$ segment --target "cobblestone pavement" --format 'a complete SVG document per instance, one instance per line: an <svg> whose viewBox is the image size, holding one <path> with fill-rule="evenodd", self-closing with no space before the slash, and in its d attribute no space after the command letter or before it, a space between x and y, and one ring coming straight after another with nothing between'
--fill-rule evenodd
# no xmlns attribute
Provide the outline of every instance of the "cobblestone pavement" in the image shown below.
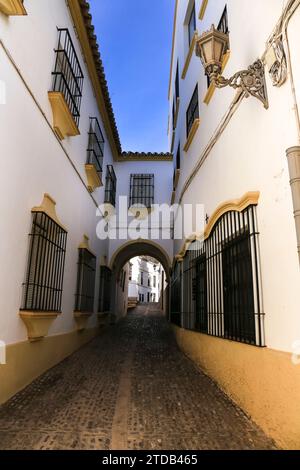
<svg viewBox="0 0 300 470"><path fill-rule="evenodd" d="M159 312L152 307L143 308L139 307L118 325L109 327L96 339L35 381L6 404L0 408L0 450L19 449L93 449L106 450L113 449L180 450L224 449L272 449L274 445L240 410L236 408L211 380L197 369L178 349L169 325Z"/></svg>

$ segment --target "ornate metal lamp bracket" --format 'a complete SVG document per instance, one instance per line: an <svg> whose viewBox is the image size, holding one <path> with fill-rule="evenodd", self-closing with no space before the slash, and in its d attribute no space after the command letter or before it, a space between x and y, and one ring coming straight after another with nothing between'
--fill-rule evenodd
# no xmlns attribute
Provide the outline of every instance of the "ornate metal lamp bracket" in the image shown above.
<svg viewBox="0 0 300 470"><path fill-rule="evenodd" d="M220 75L214 66L208 67L208 73L212 81L217 88L223 88L229 86L235 89L240 89L244 92L246 97L253 96L261 101L267 110L269 106L264 66L261 60L258 60L246 70L240 71L234 74L231 78L227 79Z"/></svg>

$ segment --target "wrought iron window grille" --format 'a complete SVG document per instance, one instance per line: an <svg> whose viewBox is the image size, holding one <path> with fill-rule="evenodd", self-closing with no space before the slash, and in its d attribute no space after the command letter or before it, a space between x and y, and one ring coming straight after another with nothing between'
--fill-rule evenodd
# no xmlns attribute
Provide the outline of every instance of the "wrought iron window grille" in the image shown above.
<svg viewBox="0 0 300 470"><path fill-rule="evenodd" d="M114 169L112 165L107 165L106 179L105 194L105 201L103 202L110 204L115 207L116 203L116 190L117 180Z"/></svg>
<svg viewBox="0 0 300 470"><path fill-rule="evenodd" d="M85 313L92 313L94 310L95 284L96 262L96 258L90 251L85 248L80 248L78 251L78 261L77 282L77 286L75 296L75 311Z"/></svg>
<svg viewBox="0 0 300 470"><path fill-rule="evenodd" d="M102 173L103 164L104 146L104 139L97 117L90 117L90 125L88 135L87 163L95 166L98 173Z"/></svg>
<svg viewBox="0 0 300 470"><path fill-rule="evenodd" d="M210 236L204 243L194 242L184 258L182 265L182 272L175 270L172 277L171 292L171 321L181 327L217 337L261 347L265 346L264 331L264 317L260 271L259 248L259 233L257 227L256 206L250 206L241 213L233 211L225 214L216 224ZM183 292L182 305L179 315L178 298L178 292Z"/></svg>
<svg viewBox="0 0 300 470"><path fill-rule="evenodd" d="M110 302L111 286L111 279L112 275L111 271L108 267L104 266L100 266L100 276L99 293L98 312L109 312L111 306Z"/></svg>
<svg viewBox="0 0 300 470"><path fill-rule="evenodd" d="M60 313L61 309L63 286L63 282L67 236L67 232L63 229L46 214L42 212L36 212L32 214L32 229L30 235L30 241L28 261L26 279L23 285L23 297L21 310L25 311L48 312L55 312Z"/></svg>
<svg viewBox="0 0 300 470"><path fill-rule="evenodd" d="M188 137L193 125L194 121L199 118L199 110L198 89L198 84L197 84L193 94L186 113L186 123L187 137Z"/></svg>
<svg viewBox="0 0 300 470"><path fill-rule="evenodd" d="M54 71L52 72L53 78L53 91L60 92L62 93L64 97L77 126L79 125L82 94L84 77L77 54L68 29L62 29L58 28L58 45L55 51L56 57Z"/></svg>
<svg viewBox="0 0 300 470"><path fill-rule="evenodd" d="M142 205L150 209L154 202L154 174L132 174L130 180L130 200L129 207Z"/></svg>

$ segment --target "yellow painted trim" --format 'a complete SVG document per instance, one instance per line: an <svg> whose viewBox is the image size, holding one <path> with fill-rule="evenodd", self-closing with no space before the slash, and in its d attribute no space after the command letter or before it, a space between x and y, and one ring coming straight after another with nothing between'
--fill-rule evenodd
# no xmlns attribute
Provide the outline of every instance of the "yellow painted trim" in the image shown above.
<svg viewBox="0 0 300 470"><path fill-rule="evenodd" d="M170 100L171 89L172 81L172 75L174 60L175 41L176 33L176 29L177 17L179 0L176 0L173 25L172 45L171 59L170 70L169 84L168 95L168 99Z"/></svg>
<svg viewBox="0 0 300 470"><path fill-rule="evenodd" d="M184 80L186 76L190 63L193 53L195 49L196 42L198 38L198 33L199 32L195 31L189 50L182 73L182 77L180 77Z"/></svg>
<svg viewBox="0 0 300 470"><path fill-rule="evenodd" d="M208 0L203 0L200 8L199 15L200 16L198 16L200 20L203 20L205 15L206 9L208 4Z"/></svg>
<svg viewBox="0 0 300 470"><path fill-rule="evenodd" d="M55 321L59 314L55 312L51 313L52 312L37 312L21 311L19 314L25 325L27 329L28 337L29 341L33 342L41 340L48 335L49 330L53 322Z"/></svg>
<svg viewBox="0 0 300 470"><path fill-rule="evenodd" d="M185 152L189 152L188 151L191 145L195 135L200 125L200 119L196 119L194 122L189 134L189 135L185 144L184 149Z"/></svg>
<svg viewBox="0 0 300 470"><path fill-rule="evenodd" d="M299 450L300 446L300 367L292 363L291 353L273 350L268 348L259 348L182 329L174 326L175 337L180 348L194 363L217 382L221 389L259 425L267 435L274 439L282 449Z"/></svg>
<svg viewBox="0 0 300 470"><path fill-rule="evenodd" d="M214 227L217 222L224 214L228 212L233 211L241 212L251 205L258 205L259 198L261 193L257 191L255 192L249 192L244 195L241 199L239 199L228 201L220 205L211 216L205 229L204 236L205 240L209 238Z"/></svg>
<svg viewBox="0 0 300 470"><path fill-rule="evenodd" d="M206 94L204 99L204 103L208 105L210 102L214 94L216 88L214 83L212 82L209 87ZM224 56L222 66L222 74L229 60L230 56L230 50L228 50Z"/></svg>
<svg viewBox="0 0 300 470"><path fill-rule="evenodd" d="M257 191L255 192L249 192L244 195L241 199L230 200L225 202L218 206L218 207L211 216L205 229L204 234L200 232L196 232L192 234L187 238L185 240L176 258L184 258L189 247L191 243L197 240L207 240L211 234L215 225L218 221L224 214L228 212L233 211L241 212L251 205L258 205L259 198L261 193Z"/></svg>
<svg viewBox="0 0 300 470"><path fill-rule="evenodd" d="M89 237L85 234L84 233L82 242L79 244L78 249L84 249L88 251L94 256L96 256L90 248L89 243Z"/></svg>
<svg viewBox="0 0 300 470"><path fill-rule="evenodd" d="M94 314L92 313L74 312L74 318L77 326L77 330L80 331L86 330L90 317Z"/></svg>
<svg viewBox="0 0 300 470"><path fill-rule="evenodd" d="M0 11L6 15L9 16L22 16L27 15L27 13L23 3L21 0L0 0Z"/></svg>
<svg viewBox="0 0 300 470"><path fill-rule="evenodd" d="M49 217L66 232L67 232L67 230L62 224L58 218L56 212L56 203L54 199L47 193L45 193L44 196L43 200L40 206L33 207L31 210L32 213L40 212L44 213Z"/></svg>
<svg viewBox="0 0 300 470"><path fill-rule="evenodd" d="M64 97L61 92L48 92L48 95L52 110L53 118L53 127L60 140L62 140L67 136L77 136L81 134L76 124L68 106Z"/></svg>
<svg viewBox="0 0 300 470"><path fill-rule="evenodd" d="M64 334L44 337L43 341L35 342L24 341L7 345L6 352L6 365L0 365L0 404L4 403L18 392L23 389L39 376L69 356L85 344L96 337L99 333L99 327L83 331L79 336L77 329Z"/></svg>
<svg viewBox="0 0 300 470"><path fill-rule="evenodd" d="M174 119L174 127L176 130L178 118L180 105L180 98L178 97L176 101L176 107Z"/></svg>
<svg viewBox="0 0 300 470"><path fill-rule="evenodd" d="M78 0L67 0L67 2L72 18L74 22L80 43L82 48L86 63L93 86L100 114L102 118L105 130L111 147L114 160L118 161L119 155L111 127L110 122L106 108L106 106L99 79L99 76L96 68L85 25L82 15L80 5Z"/></svg>
<svg viewBox="0 0 300 470"><path fill-rule="evenodd" d="M85 167L86 174L88 182L87 185L88 189L90 193L94 192L96 188L103 186L102 181L100 177L94 164L86 164Z"/></svg>

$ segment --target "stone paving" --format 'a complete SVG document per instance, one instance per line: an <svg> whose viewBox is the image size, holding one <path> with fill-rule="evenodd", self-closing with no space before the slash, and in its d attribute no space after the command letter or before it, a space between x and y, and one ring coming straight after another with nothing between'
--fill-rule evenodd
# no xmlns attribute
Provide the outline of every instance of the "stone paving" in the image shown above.
<svg viewBox="0 0 300 470"><path fill-rule="evenodd" d="M109 327L96 339L35 381L29 386L0 408L0 450L20 449L62 450L83 449L114 450L119 449L156 450L257 449L271 449L276 446L232 403L209 378L199 371L178 349L169 325L158 310L149 306L145 308L139 307L116 326Z"/></svg>

